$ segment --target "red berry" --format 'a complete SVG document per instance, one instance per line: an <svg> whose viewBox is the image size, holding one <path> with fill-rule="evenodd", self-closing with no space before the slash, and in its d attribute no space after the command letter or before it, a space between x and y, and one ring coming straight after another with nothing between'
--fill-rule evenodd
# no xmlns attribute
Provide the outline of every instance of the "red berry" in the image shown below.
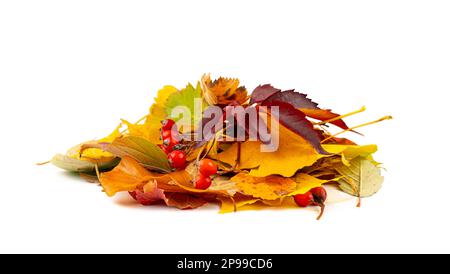
<svg viewBox="0 0 450 274"><path fill-rule="evenodd" d="M185 168L186 164L186 156L185 152L177 150L170 152L168 155L169 162L173 168L180 169L181 169Z"/></svg>
<svg viewBox="0 0 450 274"><path fill-rule="evenodd" d="M209 188L211 184L211 178L200 173L195 183L195 188L198 189L205 190Z"/></svg>
<svg viewBox="0 0 450 274"><path fill-rule="evenodd" d="M162 121L162 130L172 130L175 124L175 121L170 119L167 119Z"/></svg>
<svg viewBox="0 0 450 274"><path fill-rule="evenodd" d="M310 205L314 202L314 198L312 193L308 191L304 194L298 194L294 196L294 199L296 203L299 207L306 207Z"/></svg>
<svg viewBox="0 0 450 274"><path fill-rule="evenodd" d="M170 151L172 151L174 146L178 144L180 142L172 137L174 136L170 136L170 137L163 139L163 145Z"/></svg>
<svg viewBox="0 0 450 274"><path fill-rule="evenodd" d="M167 138L170 138L172 134L171 131L172 130L162 130L161 132L161 136L163 140Z"/></svg>
<svg viewBox="0 0 450 274"><path fill-rule="evenodd" d="M199 162L199 172L204 175L206 176L210 176L216 174L217 172L217 164L213 161L209 159L204 159Z"/></svg>
<svg viewBox="0 0 450 274"><path fill-rule="evenodd" d="M327 193L325 189L326 188L321 187L317 187L310 190L314 198L315 202L319 203L323 203L326 199L327 197Z"/></svg>

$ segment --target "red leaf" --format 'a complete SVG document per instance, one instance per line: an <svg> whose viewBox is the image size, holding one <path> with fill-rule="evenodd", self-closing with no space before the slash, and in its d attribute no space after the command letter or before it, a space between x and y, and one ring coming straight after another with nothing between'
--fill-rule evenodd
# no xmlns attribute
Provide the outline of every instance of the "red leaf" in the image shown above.
<svg viewBox="0 0 450 274"><path fill-rule="evenodd" d="M270 97L265 100L265 102L278 101L285 102L290 104L296 108L309 109L319 109L318 104L312 101L311 99L307 98L307 95L302 93L297 92L294 90L286 90L288 91L284 91L276 93L270 96Z"/></svg>
<svg viewBox="0 0 450 274"><path fill-rule="evenodd" d="M206 200L200 197L194 196L189 194L181 193L167 193L165 194L166 198L165 201L167 205L167 206L171 206L176 207L180 209L194 209L202 206L206 204L207 202Z"/></svg>
<svg viewBox="0 0 450 274"><path fill-rule="evenodd" d="M158 197L153 193L145 193L140 190L136 189L135 191L129 192L130 196L134 198L135 200L141 204L146 206L151 205L162 202L162 198L164 197L162 190L159 190L162 197Z"/></svg>
<svg viewBox="0 0 450 274"><path fill-rule="evenodd" d="M324 121L331 120L341 115L331 112L331 110L315 109L307 109L301 108L300 110L305 113L308 117L319 120ZM346 123L341 119L338 120L330 122L332 124L341 128L345 130L349 128L348 127Z"/></svg>
<svg viewBox="0 0 450 274"><path fill-rule="evenodd" d="M265 101L263 105L268 107L277 106L279 107L279 113L278 117L279 123L286 127L300 136L310 143L319 153L328 155L329 153L325 151L321 145L321 141L320 137L314 128L312 123L306 119L306 115L304 113L293 106L285 102L277 101L273 101L266 103Z"/></svg>
<svg viewBox="0 0 450 274"><path fill-rule="evenodd" d="M264 84L266 85L261 85L255 88L251 95L250 102L250 104L259 103L263 102L265 100L271 96L275 94L280 92L281 90L273 87L269 84Z"/></svg>
<svg viewBox="0 0 450 274"><path fill-rule="evenodd" d="M318 120L325 121L341 116L328 110L320 109L317 103L308 98L306 94L300 93L293 90L288 90L286 91L281 91L274 93L262 102L267 103L274 101L279 101L288 103L305 113L307 116ZM348 127L345 122L341 119L329 122L345 130L349 128Z"/></svg>

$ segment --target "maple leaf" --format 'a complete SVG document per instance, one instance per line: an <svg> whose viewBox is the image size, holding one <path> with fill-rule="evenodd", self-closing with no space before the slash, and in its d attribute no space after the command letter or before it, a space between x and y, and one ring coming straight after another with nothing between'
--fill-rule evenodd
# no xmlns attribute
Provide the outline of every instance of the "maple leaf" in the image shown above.
<svg viewBox="0 0 450 274"><path fill-rule="evenodd" d="M250 175L258 177L264 177L275 174L281 175L285 177L290 177L294 175L296 171L304 167L309 166L324 156L317 153L310 143L295 133L280 124L278 134L279 142L279 146L277 150L273 152L261 152L261 147L262 143L259 141L247 141L240 144L240 157L238 158L238 144L234 143L228 148L217 155L216 159L233 167L238 160L240 169L250 169Z"/></svg>
<svg viewBox="0 0 450 274"><path fill-rule="evenodd" d="M269 200L274 200L286 195L294 191L296 187L296 183L292 179L281 177L283 176L272 175L265 177L254 177L245 173L240 173L230 179L231 181L235 182L237 187L241 193L257 198Z"/></svg>
<svg viewBox="0 0 450 274"><path fill-rule="evenodd" d="M203 91L203 95L206 101L210 105L227 105L231 103L236 103L241 105L245 103L248 99L247 91L244 86L239 86L239 80L231 78L225 78L221 77L216 80L212 81L209 74L203 74L201 81L201 86Z"/></svg>

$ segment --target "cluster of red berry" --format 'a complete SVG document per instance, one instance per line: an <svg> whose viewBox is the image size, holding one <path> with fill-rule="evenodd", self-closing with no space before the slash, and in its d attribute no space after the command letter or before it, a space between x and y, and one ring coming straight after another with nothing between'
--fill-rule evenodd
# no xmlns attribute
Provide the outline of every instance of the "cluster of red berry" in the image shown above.
<svg viewBox="0 0 450 274"><path fill-rule="evenodd" d="M186 152L182 151L183 147L180 143L180 138L177 126L173 120L169 119L162 121L161 136L163 143L160 147L168 156L169 162L172 168L177 169L184 169L186 166Z"/></svg>
<svg viewBox="0 0 450 274"><path fill-rule="evenodd" d="M160 147L168 156L169 162L172 168L177 169L184 169L186 166L186 154L183 150L183 146L180 142L180 138L176 122L170 119L165 119L167 120L162 121L161 134L161 138L163 143ZM209 159L204 159L198 162L199 173L196 180L195 184L195 188L205 190L210 187L211 183L211 176L217 173L217 166L215 162Z"/></svg>
<svg viewBox="0 0 450 274"><path fill-rule="evenodd" d="M324 203L327 197L327 193L325 189L322 187L316 187L307 192L303 194L298 194L294 196L294 199L296 203L299 207L306 207L312 205L321 207L321 212L317 219L320 219L323 213L324 209Z"/></svg>
<svg viewBox="0 0 450 274"><path fill-rule="evenodd" d="M211 176L217 173L217 166L215 162L209 159L204 159L200 161L199 162L198 167L199 171L195 184L195 188L199 189L204 190L208 189L211 185Z"/></svg>

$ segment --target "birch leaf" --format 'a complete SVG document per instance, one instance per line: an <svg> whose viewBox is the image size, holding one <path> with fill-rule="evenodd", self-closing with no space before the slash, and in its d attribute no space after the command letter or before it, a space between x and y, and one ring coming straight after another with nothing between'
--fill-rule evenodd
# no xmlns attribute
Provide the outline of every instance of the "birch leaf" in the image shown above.
<svg viewBox="0 0 450 274"><path fill-rule="evenodd" d="M351 195L359 197L367 197L371 196L377 192L381 187L384 179L381 175L381 169L375 166L371 161L361 157L358 157L350 161L350 167L343 164L335 167L336 171L344 177L338 180L339 186L343 191Z"/></svg>

